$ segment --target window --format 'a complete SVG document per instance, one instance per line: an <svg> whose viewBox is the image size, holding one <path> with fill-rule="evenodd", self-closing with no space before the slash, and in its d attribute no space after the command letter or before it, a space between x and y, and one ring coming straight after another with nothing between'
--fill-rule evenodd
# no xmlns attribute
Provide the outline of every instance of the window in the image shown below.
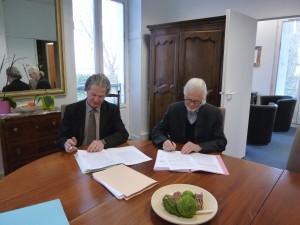
<svg viewBox="0 0 300 225"><path fill-rule="evenodd" d="M124 103L125 99L125 62L125 18L125 1L107 0L73 0L74 35L75 51L75 60L77 83L77 98L80 100L86 97L84 90L84 83L89 76L95 73L101 72L105 74L110 80L112 88L111 93L116 93L119 89L121 92L121 103Z"/></svg>
<svg viewBox="0 0 300 225"><path fill-rule="evenodd" d="M300 62L300 19L294 19L292 20L284 21L282 24L282 28L280 48L278 67L278 72L276 84L276 95L288 95L292 96L297 97L299 92Z"/></svg>

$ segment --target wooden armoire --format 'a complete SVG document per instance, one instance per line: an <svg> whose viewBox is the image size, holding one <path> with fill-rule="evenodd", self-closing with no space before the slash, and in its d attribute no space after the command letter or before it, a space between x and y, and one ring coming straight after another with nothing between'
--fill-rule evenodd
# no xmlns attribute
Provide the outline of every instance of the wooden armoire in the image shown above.
<svg viewBox="0 0 300 225"><path fill-rule="evenodd" d="M150 67L148 89L149 89L150 115L149 127L150 131L162 118L167 109L168 105L173 102L179 101L184 99L183 92L183 87L190 78L197 77L201 78L206 82L208 91L207 102L220 107L220 96L222 77L222 68L225 30L225 16L176 22L156 25L150 25L146 27L151 31L150 48Z"/></svg>

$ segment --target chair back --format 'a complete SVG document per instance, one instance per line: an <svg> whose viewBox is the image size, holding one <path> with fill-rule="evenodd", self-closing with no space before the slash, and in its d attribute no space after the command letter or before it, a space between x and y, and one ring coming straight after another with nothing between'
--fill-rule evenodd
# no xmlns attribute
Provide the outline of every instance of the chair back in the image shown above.
<svg viewBox="0 0 300 225"><path fill-rule="evenodd" d="M295 134L293 142L286 167L286 169L291 171L298 172L300 173L300 127L298 127Z"/></svg>
<svg viewBox="0 0 300 225"><path fill-rule="evenodd" d="M113 98L113 99L112 101L108 101L113 103L117 105L118 105L119 109L120 107L120 90L118 90L117 93L110 93L105 97L108 98Z"/></svg>
<svg viewBox="0 0 300 225"><path fill-rule="evenodd" d="M277 104L278 100L286 99L290 99L294 98L292 96L282 95L263 95L261 96L260 97L260 104L263 105L267 105L271 102Z"/></svg>
<svg viewBox="0 0 300 225"><path fill-rule="evenodd" d="M272 132L274 127L275 118L277 109L277 104L272 104L274 105L250 105L249 120L248 125L247 142L248 144L257 145L264 145L268 144L271 140L272 136Z"/></svg>
<svg viewBox="0 0 300 225"><path fill-rule="evenodd" d="M281 132L285 132L289 131L291 125L295 107L297 102L297 100L292 98L293 99L282 99L278 100L277 105L278 103L278 108L275 121L274 130L274 131Z"/></svg>
<svg viewBox="0 0 300 225"><path fill-rule="evenodd" d="M221 111L223 121L222 119L222 123L223 129L224 131L225 117L226 113L226 109L223 107L219 107Z"/></svg>

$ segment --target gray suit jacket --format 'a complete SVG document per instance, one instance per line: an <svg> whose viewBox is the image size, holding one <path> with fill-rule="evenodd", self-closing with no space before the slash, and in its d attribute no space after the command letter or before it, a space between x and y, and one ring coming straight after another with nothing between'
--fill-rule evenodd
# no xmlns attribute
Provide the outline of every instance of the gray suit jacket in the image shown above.
<svg viewBox="0 0 300 225"><path fill-rule="evenodd" d="M219 108L207 103L200 107L197 117L194 134L195 144L199 145L203 148L202 153L216 152L220 152L224 151L227 143L227 140L224 134L223 129L223 120L221 112ZM161 121L153 128L152 133L152 138L153 142L161 148L164 141L171 138L172 142L186 144L186 132L187 114L187 110L184 101L170 104L166 113Z"/></svg>
<svg viewBox="0 0 300 225"><path fill-rule="evenodd" d="M120 115L120 111L117 105L104 101L101 106L100 113L100 126L99 135L100 139L105 139L106 143L106 148L114 147L123 143L127 141L129 135L125 127ZM77 140L77 146L81 146L83 142L84 138L85 119L86 113L86 100L83 100L76 103L71 104L66 106L62 122L59 133L59 136L56 142L64 150L64 144L66 140L74 136Z"/></svg>

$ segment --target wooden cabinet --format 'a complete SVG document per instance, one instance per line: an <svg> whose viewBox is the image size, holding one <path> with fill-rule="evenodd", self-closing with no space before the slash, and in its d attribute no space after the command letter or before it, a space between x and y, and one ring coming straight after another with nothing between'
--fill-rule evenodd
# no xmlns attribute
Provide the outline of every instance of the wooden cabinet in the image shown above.
<svg viewBox="0 0 300 225"><path fill-rule="evenodd" d="M31 114L21 114L15 117L1 118L0 121L1 149L5 176L18 168L37 159L55 152L59 151L59 148L56 146L55 141L58 135L61 117L61 113L56 111L54 112L43 112Z"/></svg>
<svg viewBox="0 0 300 225"><path fill-rule="evenodd" d="M173 102L183 100L183 87L188 80L193 77L198 77L204 79L209 93L207 97L207 102L220 107L220 96L222 77L222 67L224 43L225 25L225 16L217 17L204 19L185 21L163 24L146 26L151 32L150 55L149 91L150 111L150 122L149 127L151 132L154 125L161 120L169 104Z"/></svg>

